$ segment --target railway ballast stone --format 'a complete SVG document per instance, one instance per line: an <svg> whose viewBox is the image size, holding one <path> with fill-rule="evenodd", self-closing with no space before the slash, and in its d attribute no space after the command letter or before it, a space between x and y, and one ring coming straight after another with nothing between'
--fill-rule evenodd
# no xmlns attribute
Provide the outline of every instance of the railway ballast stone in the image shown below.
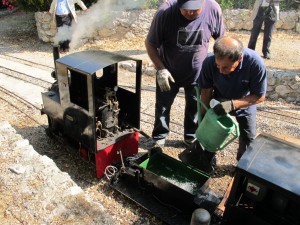
<svg viewBox="0 0 300 225"><path fill-rule="evenodd" d="M74 181L70 177L67 173L60 171L52 159L44 155L41 155L36 152L27 139L23 139L9 123L5 121L0 123L0 199L1 197L0 211L6 216L1 218L1 224L99 224L116 224L106 212L101 203L92 201Z"/></svg>

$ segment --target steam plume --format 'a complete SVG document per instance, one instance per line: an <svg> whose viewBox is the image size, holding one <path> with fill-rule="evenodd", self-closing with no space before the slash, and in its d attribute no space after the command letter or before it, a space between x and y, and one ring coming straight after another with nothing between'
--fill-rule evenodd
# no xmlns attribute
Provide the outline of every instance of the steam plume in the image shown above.
<svg viewBox="0 0 300 225"><path fill-rule="evenodd" d="M55 43L68 39L71 40L70 44L70 48L73 49L78 47L82 45L81 39L85 37L91 37L93 33L98 30L106 24L114 21L119 13L115 12L121 12L139 8L142 8L145 4L146 0L98 0L98 2L92 5L86 12L81 15L77 16L77 24L74 20L71 27L64 26L59 29L55 38Z"/></svg>

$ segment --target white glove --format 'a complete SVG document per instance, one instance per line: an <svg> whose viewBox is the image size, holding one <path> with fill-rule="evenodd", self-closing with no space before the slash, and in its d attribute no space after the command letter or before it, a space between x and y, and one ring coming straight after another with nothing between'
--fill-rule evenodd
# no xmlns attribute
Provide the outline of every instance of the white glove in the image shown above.
<svg viewBox="0 0 300 225"><path fill-rule="evenodd" d="M169 81L173 82L173 83L175 82L172 76L168 70L166 69L161 69L163 70L158 70L157 73L157 82L159 86L161 91L163 92L165 91L169 91L171 89L170 86Z"/></svg>

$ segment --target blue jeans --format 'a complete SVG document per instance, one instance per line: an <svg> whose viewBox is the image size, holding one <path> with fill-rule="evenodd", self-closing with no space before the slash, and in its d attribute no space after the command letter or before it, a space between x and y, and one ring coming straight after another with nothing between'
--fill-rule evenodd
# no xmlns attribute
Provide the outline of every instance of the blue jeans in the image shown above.
<svg viewBox="0 0 300 225"><path fill-rule="evenodd" d="M252 114L241 116L236 115L236 119L239 125L240 134L239 139L239 145L236 159L239 160L248 147L252 142L255 138L256 134L256 111L255 111L251 113Z"/></svg>
<svg viewBox="0 0 300 225"><path fill-rule="evenodd" d="M270 51L269 49L271 44L272 34L275 27L275 12L273 12L273 9L269 10L268 9L270 8L264 7L260 7L258 11L257 15L253 21L253 27L251 31L251 34L248 45L248 48L255 50L257 39L261 30L263 22L264 24L264 34L263 39L262 52L264 56L268 56L270 55Z"/></svg>
<svg viewBox="0 0 300 225"><path fill-rule="evenodd" d="M161 92L158 84L156 82L156 94L155 115L155 119L154 128L152 134L153 139L161 139L166 138L170 131L169 125L170 121L170 113L171 107L178 92L180 87L173 83L170 82L171 90L166 92ZM184 87L185 97L185 103L184 126L184 139L190 139L195 138L195 132L197 128L197 99L195 90L193 85L188 86Z"/></svg>

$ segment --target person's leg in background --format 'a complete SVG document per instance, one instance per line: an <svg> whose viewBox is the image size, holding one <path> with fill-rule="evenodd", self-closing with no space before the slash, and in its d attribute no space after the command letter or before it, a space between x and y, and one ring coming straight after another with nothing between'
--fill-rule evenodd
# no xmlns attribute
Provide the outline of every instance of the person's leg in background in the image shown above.
<svg viewBox="0 0 300 225"><path fill-rule="evenodd" d="M269 19L271 18L266 18L264 22L264 36L263 40L262 51L264 58L270 59L270 51L269 49L271 44L272 34L274 30L275 26L275 20Z"/></svg>
<svg viewBox="0 0 300 225"><path fill-rule="evenodd" d="M56 19L57 32L59 32L59 31L62 27L64 25L62 19L62 17L57 15L55 15ZM60 50L61 52L63 48L62 46L63 42L61 40L57 40L59 41L58 43Z"/></svg>
<svg viewBox="0 0 300 225"><path fill-rule="evenodd" d="M184 142L186 145L190 145L191 143L195 138L195 133L198 125L197 116L197 101L196 92L194 86L189 86L184 88L185 94L185 107L184 126Z"/></svg>
<svg viewBox="0 0 300 225"><path fill-rule="evenodd" d="M237 160L241 160L240 159L246 150L247 148L255 138L256 136L256 111L248 115L244 116L236 116L236 119L239 125L240 133L239 141L239 145L236 158Z"/></svg>
<svg viewBox="0 0 300 225"><path fill-rule="evenodd" d="M63 20L63 24L69 27L71 27L72 23L72 16L71 14L67 14L69 15L64 16L62 20ZM63 41L62 47L63 51L69 51L69 45L70 41L71 40L67 39ZM68 35L70 34L65 34Z"/></svg>
<svg viewBox="0 0 300 225"><path fill-rule="evenodd" d="M264 21L264 12L263 8L259 8L257 15L253 21L253 26L251 32L251 33L248 44L248 48L255 50L258 37L262 27L262 25Z"/></svg>
<svg viewBox="0 0 300 225"><path fill-rule="evenodd" d="M71 14L67 15L63 15L63 16L56 15L56 23L58 31L58 32L62 32L62 34L60 34L58 35L60 40L59 41L58 43L60 47L60 50L63 51L63 52L68 50L69 48L69 46L70 40L66 39L63 39L65 38L61 36L63 36L70 35L68 34L63 34L68 31L65 30L64 28L63 30L63 26L67 26L70 27L72 22L72 18Z"/></svg>

